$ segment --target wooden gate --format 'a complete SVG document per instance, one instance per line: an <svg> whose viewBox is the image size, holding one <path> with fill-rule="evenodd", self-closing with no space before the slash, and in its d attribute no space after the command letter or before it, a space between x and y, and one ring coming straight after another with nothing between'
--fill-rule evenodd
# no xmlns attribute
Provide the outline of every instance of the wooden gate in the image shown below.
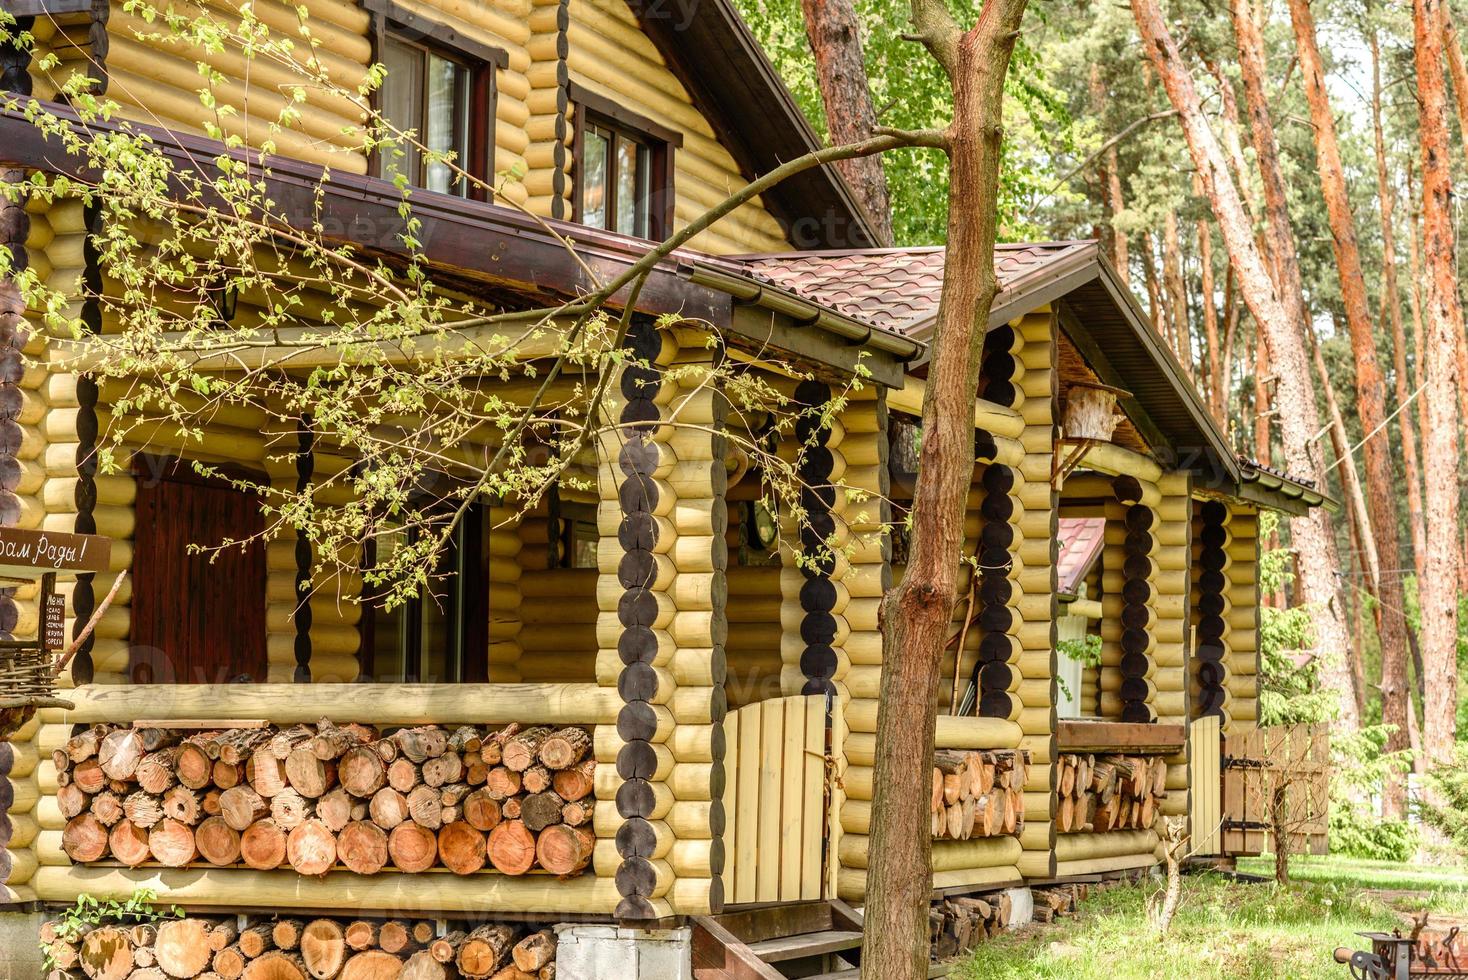
<svg viewBox="0 0 1468 980"><path fill-rule="evenodd" d="M1201 856L1219 855L1221 839L1220 830L1222 818L1220 798L1221 788L1220 768L1222 759L1220 720L1217 716L1207 716L1191 722L1189 740L1189 829L1192 853Z"/></svg>
<svg viewBox="0 0 1468 980"><path fill-rule="evenodd" d="M1275 725L1228 735L1223 742L1223 853L1230 855L1250 855L1264 852L1277 818L1290 838L1290 851L1323 854L1328 852L1329 750L1329 726L1325 725Z"/></svg>
<svg viewBox="0 0 1468 980"><path fill-rule="evenodd" d="M746 705L726 716L725 795L725 905L812 900L822 898L823 864L823 829L827 819L826 772L827 735L825 697L815 695L785 697Z"/></svg>

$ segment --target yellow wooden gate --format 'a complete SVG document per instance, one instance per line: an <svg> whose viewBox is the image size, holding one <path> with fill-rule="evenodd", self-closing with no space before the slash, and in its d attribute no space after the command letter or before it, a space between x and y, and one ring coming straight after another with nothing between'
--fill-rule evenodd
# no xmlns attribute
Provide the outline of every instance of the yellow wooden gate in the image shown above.
<svg viewBox="0 0 1468 980"><path fill-rule="evenodd" d="M1200 857L1220 854L1222 816L1220 803L1221 785L1220 769L1222 758L1220 720L1217 716L1206 716L1192 721L1190 729L1189 770L1189 818L1192 852Z"/></svg>
<svg viewBox="0 0 1468 980"><path fill-rule="evenodd" d="M725 718L725 905L812 900L822 898L823 830L826 820L826 715L823 695L785 697L746 705Z"/></svg>

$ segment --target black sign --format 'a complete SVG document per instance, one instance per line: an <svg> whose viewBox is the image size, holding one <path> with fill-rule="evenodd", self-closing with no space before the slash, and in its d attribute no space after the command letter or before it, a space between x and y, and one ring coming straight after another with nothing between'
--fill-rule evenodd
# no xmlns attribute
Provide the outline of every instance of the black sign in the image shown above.
<svg viewBox="0 0 1468 980"><path fill-rule="evenodd" d="M66 604L65 596L57 593L47 593L44 598L40 636L42 648L46 650L57 650L63 648L66 644L65 630Z"/></svg>

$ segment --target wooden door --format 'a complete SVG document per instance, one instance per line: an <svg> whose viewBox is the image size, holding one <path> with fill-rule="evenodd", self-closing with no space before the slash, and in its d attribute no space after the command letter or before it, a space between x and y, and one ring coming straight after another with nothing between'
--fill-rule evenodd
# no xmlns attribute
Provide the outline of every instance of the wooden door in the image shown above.
<svg viewBox="0 0 1468 980"><path fill-rule="evenodd" d="M133 683L221 683L241 681L265 682L267 678L266 627L266 548L257 538L243 549L237 546L218 552L191 553L189 545L217 546L226 539L241 540L264 530L264 517L256 497L219 482L204 481L180 464L162 478L150 473L138 478L129 672Z"/></svg>

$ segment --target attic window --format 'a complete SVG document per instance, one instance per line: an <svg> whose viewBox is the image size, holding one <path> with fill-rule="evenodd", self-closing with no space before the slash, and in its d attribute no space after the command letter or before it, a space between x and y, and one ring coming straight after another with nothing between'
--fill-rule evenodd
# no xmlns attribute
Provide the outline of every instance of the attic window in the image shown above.
<svg viewBox="0 0 1468 980"><path fill-rule="evenodd" d="M658 241L672 232L673 202L673 150L681 144L681 134L626 110L611 101L570 82L569 94L576 107L573 215L578 222L622 234Z"/></svg>
<svg viewBox="0 0 1468 980"><path fill-rule="evenodd" d="M483 182L491 178L495 121L495 69L509 63L505 52L465 37L451 28L385 0L366 0L364 6L375 15L375 59L388 70L376 97L376 106L396 129L413 132L417 141L434 152L453 153L453 164ZM388 180L403 173L411 186L480 199L486 195L463 180L444 162L426 160L418 146L403 144L395 151L378 151L373 173Z"/></svg>

